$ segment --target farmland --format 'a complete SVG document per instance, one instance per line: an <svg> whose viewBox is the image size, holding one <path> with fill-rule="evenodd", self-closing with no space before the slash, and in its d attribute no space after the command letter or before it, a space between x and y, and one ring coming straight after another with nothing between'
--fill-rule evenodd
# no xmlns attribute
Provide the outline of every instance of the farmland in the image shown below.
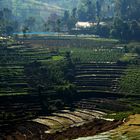
<svg viewBox="0 0 140 140"><path fill-rule="evenodd" d="M104 120L101 124L111 125L113 128L120 124L120 121L128 115L135 112L139 113L139 85L138 87L139 79L139 67L128 62L120 61L126 55L125 44L120 44L117 40L101 39L94 39L89 37L85 38L81 37L54 36L46 37L35 36L28 38L20 38L15 41L10 41L4 46L1 42L0 69L0 94L1 98L0 109L2 113L0 115L1 127L5 127L10 126L13 130L12 134L18 137L14 131L21 133L25 130L25 136L30 137L29 131L33 133L34 137L40 136L33 127L38 128L45 138L54 137L58 140L60 136L54 135L59 132L62 136L64 131L66 131L68 136L71 130L70 127L74 129L79 128L83 125L90 127L88 122L93 121L96 125L96 120L104 119L104 117L114 118L119 122L115 123ZM18 122L14 128L10 125L16 122ZM84 135L74 136L74 138L81 136L87 136L86 132ZM124 114L119 119L119 115L123 112ZM26 120L26 123L23 125L22 121ZM138 59L138 54L133 59ZM109 115L116 112L115 116ZM134 104L133 100L138 100ZM3 101L7 100L8 104Z"/></svg>
<svg viewBox="0 0 140 140"><path fill-rule="evenodd" d="M102 48L90 48L92 49L86 48L65 48L61 50L60 48L60 52L70 51L72 55L72 58L75 63L89 63L94 62L102 63L111 62L109 63L113 62L111 63L115 62L114 63L118 60L119 56L120 58L123 54L123 49L119 49L113 48L114 49Z"/></svg>
<svg viewBox="0 0 140 140"><path fill-rule="evenodd" d="M129 94L132 94L139 95L140 87L139 85L140 81L139 82L140 78L140 67L138 66L133 66L129 67L126 71L126 76L125 74L120 82L121 87L120 87L122 91L124 91Z"/></svg>

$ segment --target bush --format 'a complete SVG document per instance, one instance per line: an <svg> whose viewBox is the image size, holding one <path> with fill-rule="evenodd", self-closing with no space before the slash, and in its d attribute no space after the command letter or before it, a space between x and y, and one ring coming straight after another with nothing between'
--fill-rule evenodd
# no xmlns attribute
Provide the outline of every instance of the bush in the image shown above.
<svg viewBox="0 0 140 140"><path fill-rule="evenodd" d="M129 117L129 115L134 114L131 112L117 112L119 113L109 114L104 117L107 118L118 120L122 120Z"/></svg>

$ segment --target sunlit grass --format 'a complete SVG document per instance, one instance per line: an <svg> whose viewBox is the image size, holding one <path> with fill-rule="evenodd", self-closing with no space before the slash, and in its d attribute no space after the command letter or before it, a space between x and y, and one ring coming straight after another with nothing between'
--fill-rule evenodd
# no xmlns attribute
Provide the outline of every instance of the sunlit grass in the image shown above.
<svg viewBox="0 0 140 140"><path fill-rule="evenodd" d="M61 60L65 57L61 56L54 56L53 55L52 60L57 61Z"/></svg>
<svg viewBox="0 0 140 140"><path fill-rule="evenodd" d="M123 62L130 62L130 61L135 59L138 55L135 53L127 53L122 57L119 59Z"/></svg>

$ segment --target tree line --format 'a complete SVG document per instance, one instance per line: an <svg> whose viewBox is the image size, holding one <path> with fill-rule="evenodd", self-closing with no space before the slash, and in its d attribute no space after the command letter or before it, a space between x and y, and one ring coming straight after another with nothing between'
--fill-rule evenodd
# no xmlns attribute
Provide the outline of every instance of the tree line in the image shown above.
<svg viewBox="0 0 140 140"><path fill-rule="evenodd" d="M102 37L109 37L116 38L122 40L140 40L140 13L140 1L138 0L84 0L80 0L78 6L76 3L76 6L71 10L72 11L68 10L65 11L63 16L61 17L56 14L58 13L51 13L47 19L43 20L39 23L37 18L36 16L32 17L28 17L25 21L19 22L21 21L18 21L16 16L12 14L12 10L5 8L1 10L0 11L0 34L8 34L8 35L12 34L12 33L20 30L25 33L28 32L37 31L41 31L48 32L46 31L57 32L64 32L73 33L77 34L77 31L72 32L75 27L75 25L78 21L87 22L92 22L97 23L97 25L89 28L84 29L80 29L80 33L78 30L78 33L83 34L81 33L90 34L94 34L98 35ZM105 21L106 25L101 25L98 23Z"/></svg>
<svg viewBox="0 0 140 140"><path fill-rule="evenodd" d="M81 0L81 1L78 7L72 9L72 11L65 11L64 15L60 21L62 22L58 24L64 26L62 27L67 27L68 31L71 31L75 26L76 22L80 21L85 22L96 22L98 26L93 26L89 28L83 29L82 28L80 33L85 33L96 34L102 37L111 37L116 38L122 40L139 40L140 38L140 22L139 24L140 18L140 14L139 16L140 8L140 1L138 0L107 0L109 1L102 0L98 0L94 1L90 0ZM106 23L106 25L102 25L98 24L102 21Z"/></svg>

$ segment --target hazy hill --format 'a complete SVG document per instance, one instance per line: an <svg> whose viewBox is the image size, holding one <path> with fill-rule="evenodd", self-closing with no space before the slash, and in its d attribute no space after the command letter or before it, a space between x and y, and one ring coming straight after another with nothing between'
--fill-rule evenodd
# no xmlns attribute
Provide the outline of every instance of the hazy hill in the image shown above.
<svg viewBox="0 0 140 140"><path fill-rule="evenodd" d="M75 8L73 7L77 7L78 3L82 0L43 0L41 1L45 1L49 3L50 4L57 5L63 8L70 9Z"/></svg>
<svg viewBox="0 0 140 140"><path fill-rule="evenodd" d="M26 14L31 15L29 14L33 14L37 15L40 14L42 16L46 16L52 13L55 13L59 15L63 14L64 11L67 10L71 9L72 7L76 7L77 4L79 0L9 0L11 1L7 0L0 0L0 6L1 10L3 8L8 8L12 9L13 12L19 16L21 13L21 16L25 17L26 17ZM24 13L24 16L23 15Z"/></svg>
<svg viewBox="0 0 140 140"><path fill-rule="evenodd" d="M35 23L33 26L37 26L33 28L37 30L38 30L47 22L48 18L51 19L55 20L55 21L60 17L64 15L64 11L69 10L71 11L72 8L77 6L79 0L0 0L0 10L7 8L11 10L14 17L12 17L13 20L18 21L19 25L18 29L22 29L22 27L27 23L25 22L31 18L35 19ZM29 25L31 26L33 25Z"/></svg>
<svg viewBox="0 0 140 140"><path fill-rule="evenodd" d="M43 0L10 0L12 1L6 0L0 0L0 7L1 9L6 8L7 8L11 9L13 13L16 17L21 18L21 20L25 19L31 16L37 17L37 19L40 15L43 19L46 19L50 14L55 13L58 15L63 15L63 14L66 9L61 7L56 4L53 4L49 2L45 1L43 3Z"/></svg>

